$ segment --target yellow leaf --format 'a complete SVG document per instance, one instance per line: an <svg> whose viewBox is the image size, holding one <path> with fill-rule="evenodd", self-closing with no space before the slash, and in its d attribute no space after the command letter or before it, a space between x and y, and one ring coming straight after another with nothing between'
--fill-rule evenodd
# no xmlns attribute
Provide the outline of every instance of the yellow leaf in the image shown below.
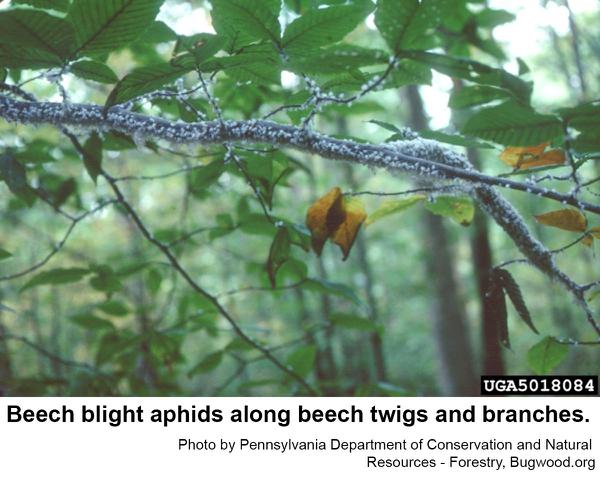
<svg viewBox="0 0 600 480"><path fill-rule="evenodd" d="M335 187L311 205L307 213L306 223L311 232L313 250L320 256L326 240L330 239L341 248L346 260L355 240L357 234L367 215L362 204L359 200L345 200L339 188Z"/></svg>
<svg viewBox="0 0 600 480"><path fill-rule="evenodd" d="M331 237L333 242L339 246L343 253L343 260L346 260L352 247L359 230L361 226L367 217L367 214L362 204L359 200L353 199L353 200L344 202L344 206L346 214L344 221L339 226Z"/></svg>
<svg viewBox="0 0 600 480"><path fill-rule="evenodd" d="M426 195L413 195L413 196L398 200L385 201L373 212L369 216L365 223L365 226L369 226L380 219L385 217L405 210L419 202L426 199Z"/></svg>
<svg viewBox="0 0 600 480"><path fill-rule="evenodd" d="M596 226L598 227L592 227L589 231L589 232L594 238L599 239L600 239L600 227Z"/></svg>
<svg viewBox="0 0 600 480"><path fill-rule="evenodd" d="M549 145L549 141L536 146L526 147L508 147L501 153L500 157L503 162L512 167L518 169L525 169L534 167L554 165L560 165L565 163L565 154L563 150L559 149L552 149L545 152L545 148Z"/></svg>
<svg viewBox="0 0 600 480"><path fill-rule="evenodd" d="M584 245L588 247L592 247L594 239L594 237L590 235L585 235L582 239L581 241Z"/></svg>
<svg viewBox="0 0 600 480"><path fill-rule="evenodd" d="M532 157L539 157L544 151L549 144L549 141L536 146L522 147L508 147L500 154L500 159L508 165L512 167L519 168L519 167L525 159Z"/></svg>
<svg viewBox="0 0 600 480"><path fill-rule="evenodd" d="M561 210L553 211L535 216L536 220L540 223L549 226L569 231L581 232L585 232L587 228L587 220L581 212L573 209L563 209Z"/></svg>

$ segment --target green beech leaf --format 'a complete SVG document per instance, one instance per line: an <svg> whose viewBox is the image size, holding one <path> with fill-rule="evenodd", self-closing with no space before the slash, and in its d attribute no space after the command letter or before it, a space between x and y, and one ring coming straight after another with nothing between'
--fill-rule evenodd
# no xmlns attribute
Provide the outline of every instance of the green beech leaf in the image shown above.
<svg viewBox="0 0 600 480"><path fill-rule="evenodd" d="M100 62L88 60L81 60L71 65L70 68L71 73L81 78L107 84L116 83L118 82L118 78L114 72L106 65Z"/></svg>
<svg viewBox="0 0 600 480"><path fill-rule="evenodd" d="M435 53L418 51L411 51L409 52L403 52L405 56L414 60L420 62L441 73L452 77L456 77L479 84L493 86L504 89L508 91L523 104L528 104L529 102L532 90L532 84L501 69L491 67L487 65L473 60Z"/></svg>
<svg viewBox="0 0 600 480"><path fill-rule="evenodd" d="M105 107L109 107L113 105L120 104L139 96L159 89L164 86L173 82L193 69L193 65L179 66L175 66L170 63L166 63L137 68L123 78L115 87L109 95Z"/></svg>
<svg viewBox="0 0 600 480"><path fill-rule="evenodd" d="M285 228L279 228L274 238L270 248L266 268L271 286L272 288L276 288L276 278L278 270L281 268L288 259L290 252L291 245L289 231Z"/></svg>
<svg viewBox="0 0 600 480"><path fill-rule="evenodd" d="M197 364L187 373L190 378L199 374L203 374L211 372L219 366L223 358L223 351L217 351L208 355L204 358Z"/></svg>
<svg viewBox="0 0 600 480"><path fill-rule="evenodd" d="M0 178L4 180L10 191L30 206L34 203L35 197L34 192L27 182L27 175L24 167L20 162L19 163L11 152L6 152L0 156Z"/></svg>
<svg viewBox="0 0 600 480"><path fill-rule="evenodd" d="M211 4L213 8L211 13L214 27L217 33L229 39L228 51L232 51L258 40L267 40L277 45L280 40L280 30L279 15L281 2L277 0L212 0Z"/></svg>
<svg viewBox="0 0 600 480"><path fill-rule="evenodd" d="M106 53L123 47L135 40L147 28L152 24L164 0L74 0L68 14L67 19L75 30L75 54L81 54L96 55Z"/></svg>
<svg viewBox="0 0 600 480"><path fill-rule="evenodd" d="M114 329L114 325L109 320L102 318L90 313L77 313L79 314L72 315L69 319L71 322L83 328L94 330L110 330Z"/></svg>
<svg viewBox="0 0 600 480"><path fill-rule="evenodd" d="M291 353L287 358L286 364L297 374L302 377L306 377L312 370L314 366L317 352L315 345L306 345L298 348Z"/></svg>
<svg viewBox="0 0 600 480"><path fill-rule="evenodd" d="M428 210L435 214L451 218L462 226L466 226L470 225L473 219L475 211L473 203L470 198L466 198L450 196L439 196L435 198L433 202L428 202L425 206Z"/></svg>
<svg viewBox="0 0 600 480"><path fill-rule="evenodd" d="M554 139L562 134L562 129L560 119L553 115L546 115L540 114L531 109L522 106L513 101L509 101L498 106L483 109L469 117L462 129L462 133L505 145L516 146L527 146L536 145Z"/></svg>
<svg viewBox="0 0 600 480"><path fill-rule="evenodd" d="M32 48L49 52L57 57L64 58L69 54L73 47L74 39L74 34L70 24L63 19L42 11L21 9L0 11L0 43Z"/></svg>
<svg viewBox="0 0 600 480"><path fill-rule="evenodd" d="M417 49L425 49L433 46L432 40L434 32L440 21L440 12L438 8L439 0L379 0L375 14L375 24L391 50L397 54L400 50Z"/></svg>
<svg viewBox="0 0 600 480"><path fill-rule="evenodd" d="M72 283L78 282L90 273L90 269L76 268L56 268L58 269L47 270L36 275L32 278L21 288L21 292L34 287L42 285L54 285Z"/></svg>
<svg viewBox="0 0 600 480"><path fill-rule="evenodd" d="M527 361L529 366L536 374L541 375L549 374L551 372L564 360L567 355L569 350L567 345L558 343L554 337L546 337L528 350L527 357Z"/></svg>
<svg viewBox="0 0 600 480"><path fill-rule="evenodd" d="M4 260L8 258L12 257L12 254L9 252L1 248L0 249L0 260Z"/></svg>
<svg viewBox="0 0 600 480"><path fill-rule="evenodd" d="M102 159L102 140L97 132L93 132L83 146L84 150L83 159L86 170L94 182L96 184L97 178L101 171Z"/></svg>
<svg viewBox="0 0 600 480"><path fill-rule="evenodd" d="M289 24L284 33L281 44L286 51L300 51L312 49L340 41L358 25L368 14L372 9L372 5L342 5L319 9L314 9L309 11Z"/></svg>
<svg viewBox="0 0 600 480"><path fill-rule="evenodd" d="M58 56L46 51L40 49L6 45L0 44L0 65L7 68L24 69L41 69L62 66L62 61Z"/></svg>
<svg viewBox="0 0 600 480"><path fill-rule="evenodd" d="M384 217L401 212L426 199L426 195L415 195L402 199L385 201L374 211L369 215L364 226L368 226Z"/></svg>
<svg viewBox="0 0 600 480"><path fill-rule="evenodd" d="M188 176L189 180L190 189L193 194L201 194L205 190L216 182L224 172L226 167L222 160L216 160L201 168L193 170Z"/></svg>
<svg viewBox="0 0 600 480"><path fill-rule="evenodd" d="M455 109L462 109L484 104L497 100L505 100L511 97L511 93L506 90L501 88L483 85L464 86L459 90L453 92L449 100L448 107Z"/></svg>
<svg viewBox="0 0 600 480"><path fill-rule="evenodd" d="M108 314L108 315L120 317L128 315L130 311L128 307L123 303L119 301L115 300L111 300L97 305L96 309L97 308L104 313Z"/></svg>

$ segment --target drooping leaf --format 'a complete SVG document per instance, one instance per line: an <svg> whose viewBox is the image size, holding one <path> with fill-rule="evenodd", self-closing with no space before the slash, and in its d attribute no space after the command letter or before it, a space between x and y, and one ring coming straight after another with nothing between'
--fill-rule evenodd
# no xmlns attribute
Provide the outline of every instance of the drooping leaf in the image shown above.
<svg viewBox="0 0 600 480"><path fill-rule="evenodd" d="M71 64L70 69L71 73L81 78L107 84L118 83L118 78L114 72L107 66L103 63L97 61L87 60L82 60Z"/></svg>
<svg viewBox="0 0 600 480"><path fill-rule="evenodd" d="M426 199L426 195L415 195L398 200L393 200L385 201L374 211L366 218L365 226L368 226L384 217L401 212Z"/></svg>
<svg viewBox="0 0 600 480"><path fill-rule="evenodd" d="M340 247L343 253L343 260L347 259L356 237L361 226L367 218L367 214L360 200L356 199L352 199L348 200L344 199L343 206L345 213L344 221L340 224L331 237L332 241Z"/></svg>
<svg viewBox="0 0 600 480"><path fill-rule="evenodd" d="M467 120L461 131L465 134L471 135L505 145L520 146L530 146L556 138L562 134L562 129L560 121L556 116L540 114L530 109L511 101L496 106L482 109Z"/></svg>
<svg viewBox="0 0 600 480"><path fill-rule="evenodd" d="M328 238L334 233L344 220L345 214L343 207L343 196L339 187L334 187L332 190L312 204L308 210L306 220L306 224L311 232L313 250L319 255L321 254L323 247Z"/></svg>
<svg viewBox="0 0 600 480"><path fill-rule="evenodd" d="M563 209L549 212L535 216L536 220L541 224L569 231L578 232L585 232L587 228L587 220L583 214L580 211L569 208Z"/></svg>
<svg viewBox="0 0 600 480"><path fill-rule="evenodd" d="M21 292L34 287L42 285L54 285L72 283L78 282L90 273L90 269L78 268L57 268L39 273L33 277L21 288Z"/></svg>
<svg viewBox="0 0 600 480"><path fill-rule="evenodd" d="M33 48L27 48L23 47L11 46L0 44L0 65L7 68L24 69L39 69L57 67L62 65L62 61L58 56L46 51Z"/></svg>
<svg viewBox="0 0 600 480"><path fill-rule="evenodd" d="M97 132L93 132L84 144L83 162L87 172L95 183L97 182L97 178L101 171L102 165L102 141Z"/></svg>
<svg viewBox="0 0 600 480"><path fill-rule="evenodd" d="M212 8L212 17L213 25L217 33L229 39L228 51L234 51L255 41L268 40L278 46L280 39L280 24L278 19L280 12L280 1L276 0L214 0L211 2Z"/></svg>
<svg viewBox="0 0 600 480"><path fill-rule="evenodd" d="M280 45L288 52L309 50L340 41L358 25L360 21L364 20L373 6L366 4L360 5L343 5L311 10L295 20L287 26Z"/></svg>
<svg viewBox="0 0 600 480"><path fill-rule="evenodd" d="M195 194L202 194L205 190L216 182L224 172L226 167L222 160L215 160L207 165L192 171L189 175L189 183L191 192Z"/></svg>
<svg viewBox="0 0 600 480"><path fill-rule="evenodd" d="M289 258L291 245L289 231L285 228L279 228L274 238L270 248L266 268L271 286L276 289L276 277L279 270Z"/></svg>
<svg viewBox="0 0 600 480"><path fill-rule="evenodd" d="M527 361L530 368L538 375L545 375L551 373L564 359L567 355L569 350L568 346L557 342L555 338L551 337L546 337L528 350L527 357Z"/></svg>
<svg viewBox="0 0 600 480"><path fill-rule="evenodd" d="M507 294L520 317L534 333L539 334L539 333L533 323L531 316L523 298L519 285L516 282L511 274L507 270L499 268L494 269L494 273L497 277L497 280Z"/></svg>
<svg viewBox="0 0 600 480"><path fill-rule="evenodd" d="M0 249L0 260L4 260L8 258L12 257L12 254L9 252L1 248Z"/></svg>
<svg viewBox="0 0 600 480"><path fill-rule="evenodd" d="M67 19L74 28L76 39L74 49L76 54L98 55L121 48L132 42L147 28L152 24L164 0L74 0L68 14Z"/></svg>
<svg viewBox="0 0 600 480"><path fill-rule="evenodd" d="M125 102L141 95L157 90L166 85L173 82L193 69L193 65L179 66L175 66L170 63L166 63L137 68L127 75L118 83L110 94L105 105L107 107Z"/></svg>
<svg viewBox="0 0 600 480"><path fill-rule="evenodd" d="M315 345L306 345L298 348L291 353L287 358L286 364L298 375L305 378L312 370L314 366L317 352Z"/></svg>
<svg viewBox="0 0 600 480"><path fill-rule="evenodd" d="M428 210L435 214L451 218L462 226L466 226L470 225L474 217L475 209L471 199L467 198L448 196L438 196L431 202L426 203L425 206Z"/></svg>
<svg viewBox="0 0 600 480"><path fill-rule="evenodd" d="M490 278L490 283L485 296L485 301L487 305L487 310L493 318L492 319L493 323L496 327L499 341L504 347L509 349L511 348L508 327L508 323L506 302L503 289L498 280L497 276L492 274Z"/></svg>
<svg viewBox="0 0 600 480"><path fill-rule="evenodd" d="M49 52L57 57L66 58L73 47L74 33L70 24L63 19L43 11L27 9L16 9L14 10L0 11L0 43L36 49Z"/></svg>
<svg viewBox="0 0 600 480"><path fill-rule="evenodd" d="M0 156L0 177L12 192L30 206L32 205L35 199L35 195L32 189L28 184L26 171L22 164L16 160L14 156L11 152L8 151L1 155Z"/></svg>

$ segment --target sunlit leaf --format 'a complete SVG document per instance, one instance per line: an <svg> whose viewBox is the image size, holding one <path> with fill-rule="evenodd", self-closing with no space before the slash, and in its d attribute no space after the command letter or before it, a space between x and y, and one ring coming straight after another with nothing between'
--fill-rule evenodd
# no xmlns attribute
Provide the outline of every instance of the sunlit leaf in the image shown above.
<svg viewBox="0 0 600 480"><path fill-rule="evenodd" d="M374 211L369 215L364 226L368 226L384 217L401 212L418 203L426 199L426 195L415 195L402 199L385 201Z"/></svg>
<svg viewBox="0 0 600 480"><path fill-rule="evenodd" d="M555 338L551 337L547 337L531 347L527 354L527 361L530 368L538 375L546 375L553 371L565 358L569 351L568 346L557 342Z"/></svg>
<svg viewBox="0 0 600 480"><path fill-rule="evenodd" d="M469 226L473 220L475 209L472 200L468 198L455 197L451 196L439 196L432 202L425 203L425 207L434 214L451 218L462 226Z"/></svg>

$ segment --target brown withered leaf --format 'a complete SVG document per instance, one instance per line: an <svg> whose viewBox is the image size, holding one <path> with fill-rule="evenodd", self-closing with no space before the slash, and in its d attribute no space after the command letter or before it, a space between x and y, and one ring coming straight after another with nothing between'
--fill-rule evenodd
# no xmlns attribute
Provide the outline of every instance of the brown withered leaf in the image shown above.
<svg viewBox="0 0 600 480"><path fill-rule="evenodd" d="M594 237L591 235L585 235L581 240L581 241L584 245L588 247L592 247L594 241Z"/></svg>
<svg viewBox="0 0 600 480"><path fill-rule="evenodd" d="M317 255L321 254L323 247L328 238L332 235L344 220L345 216L345 212L343 206L343 196L339 187L333 187L327 194L320 198L309 207L306 219L306 226L310 229L311 233L312 246Z"/></svg>
<svg viewBox="0 0 600 480"><path fill-rule="evenodd" d="M339 246L343 253L343 260L346 260L349 254L361 226L367 218L367 214L362 204L359 200L344 200L344 208L346 215L344 221L339 226L331 237L333 242Z"/></svg>
<svg viewBox="0 0 600 480"><path fill-rule="evenodd" d="M347 258L357 234L367 215L360 201L356 200L349 201L345 200L339 187L335 187L326 194L320 198L309 207L306 219L306 223L311 232L312 246L317 255L321 254L325 242L330 239L341 248L344 255L343 260Z"/></svg>
<svg viewBox="0 0 600 480"><path fill-rule="evenodd" d="M587 221L584 215L577 210L568 208L549 212L534 216L539 223L564 230L578 232L585 232L587 228Z"/></svg>
<svg viewBox="0 0 600 480"><path fill-rule="evenodd" d="M560 165L565 163L565 154L563 150L559 149L553 149L545 151L550 142L546 142L539 145L526 147L508 147L501 153L500 158L506 164L516 169L524 169L542 166Z"/></svg>

